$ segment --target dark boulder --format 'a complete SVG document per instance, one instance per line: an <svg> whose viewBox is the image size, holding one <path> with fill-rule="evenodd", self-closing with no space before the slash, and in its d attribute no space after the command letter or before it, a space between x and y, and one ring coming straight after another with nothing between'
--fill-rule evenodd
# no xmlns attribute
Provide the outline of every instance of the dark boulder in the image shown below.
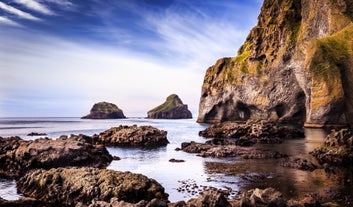
<svg viewBox="0 0 353 207"><path fill-rule="evenodd" d="M167 131L161 130L151 126L139 126L135 125L131 126L125 126L121 125L118 127L114 127L101 133L98 135L93 135L92 139L94 143L97 143L105 145L114 146L138 147L154 147L165 146L170 142L167 139Z"/></svg>
<svg viewBox="0 0 353 207"><path fill-rule="evenodd" d="M129 172L122 172L104 169L90 168L84 167L82 168L55 168L48 170L39 169L31 171L17 181L18 191L24 195L30 197L52 204L58 204L64 206L73 206L79 203L86 205L91 204L93 200L109 202L114 196L119 201L124 201L130 203L137 203L141 201L150 201L156 198L167 201L169 196L164 192L164 188L156 181L140 174L136 174Z"/></svg>
<svg viewBox="0 0 353 207"><path fill-rule="evenodd" d="M63 136L55 140L47 138L42 138L31 141L25 141L18 137L4 138L0 138L0 177L13 178L18 178L31 169L40 168L49 169L54 167L77 166L105 167L112 161L112 157L103 145L93 145L87 141L91 138L83 135L71 135L71 137Z"/></svg>

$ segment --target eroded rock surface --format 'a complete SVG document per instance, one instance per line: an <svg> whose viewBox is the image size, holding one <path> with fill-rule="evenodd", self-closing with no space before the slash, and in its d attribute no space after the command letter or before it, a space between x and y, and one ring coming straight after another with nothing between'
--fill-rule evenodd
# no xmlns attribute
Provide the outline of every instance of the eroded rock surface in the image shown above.
<svg viewBox="0 0 353 207"><path fill-rule="evenodd" d="M344 165L342 164L352 165L353 159L353 132L349 129L342 129L340 130L333 130L325 139L324 146L316 149L310 153L317 158L319 162L323 164L325 163L333 165Z"/></svg>
<svg viewBox="0 0 353 207"><path fill-rule="evenodd" d="M114 146L140 147L155 147L164 146L168 144L169 142L167 138L167 131L161 130L151 126L136 126L138 125L126 126L120 125L120 126L112 128L92 137L93 142L105 145Z"/></svg>
<svg viewBox="0 0 353 207"><path fill-rule="evenodd" d="M89 137L82 135L71 135L71 137L63 136L55 140L44 138L37 139L33 141L25 141L18 137L0 138L0 176L10 178L18 178L31 169L40 168L48 169L53 167L74 166L82 166L105 167L112 161L112 157L103 145L93 145L88 142Z"/></svg>
<svg viewBox="0 0 353 207"><path fill-rule="evenodd" d="M306 0L265 0L262 6L257 25L250 32L244 43L240 48L236 57L221 58L214 65L207 69L202 88L199 109L198 122L220 122L236 120L241 121L250 120L271 120L290 123L306 123L312 126L318 126L352 123L353 110L352 85L353 69L353 54L351 44L353 28L352 21L353 17L352 12L353 2L346 0L322 0L318 1Z"/></svg>
<svg viewBox="0 0 353 207"><path fill-rule="evenodd" d="M154 199L168 200L168 195L164 192L164 188L156 181L140 174L136 174L129 172L120 172L111 170L83 167L85 168L59 168L47 170L39 169L31 171L17 181L18 191L26 196L31 197L50 204L58 204L66 206L73 206L79 203L86 205L91 204L93 200L109 202L114 196L119 201L124 201L130 203L137 203L141 201L150 201Z"/></svg>
<svg viewBox="0 0 353 207"><path fill-rule="evenodd" d="M238 138L235 144L242 146L249 146L257 143L270 144L281 143L284 139L305 138L304 130L301 128L297 128L284 126L273 122L258 121L256 122L249 122L245 123L229 122L214 124L210 126L204 130L199 132L199 135L208 138L221 138L225 139L232 138Z"/></svg>

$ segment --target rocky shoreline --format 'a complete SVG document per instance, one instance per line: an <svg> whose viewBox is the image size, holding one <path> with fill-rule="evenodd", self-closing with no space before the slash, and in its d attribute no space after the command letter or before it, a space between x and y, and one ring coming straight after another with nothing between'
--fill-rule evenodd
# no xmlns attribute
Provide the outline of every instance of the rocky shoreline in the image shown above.
<svg viewBox="0 0 353 207"><path fill-rule="evenodd" d="M313 193L296 199L289 199L283 196L282 193L273 188L256 188L239 192L235 198L228 198L229 192L211 187L207 188L198 186L191 187L197 197L186 201L182 201L171 203L161 184L157 181L140 174L110 170L104 168L114 159L108 152L104 145L111 146L116 137L124 135L133 147L162 146L155 142L151 145L146 145L146 141L136 142L136 136L143 140L149 134L152 140L160 140L160 137L166 137L167 132L148 126L141 127L133 126L120 126L91 137L83 135L62 136L55 140L47 138L42 138L31 141L22 140L18 137L0 138L0 167L1 177L16 179L18 191L26 197L15 201L0 200L0 206L88 206L92 207L97 206L162 206L166 207L219 206L338 206L351 203L353 198L337 191ZM180 150L187 153L194 153L202 157L215 157L221 159L239 158L247 160L258 159L271 160L283 167L313 172L319 169L329 174L338 182L348 182L352 175L335 168L352 161L352 132L347 129L332 131L325 140L324 146L310 153L318 159L319 165L308 160L277 152L273 150L258 148L256 143L265 137L267 143L273 143L280 144L289 139L301 139L302 129L288 128L277 124L260 122L242 124L228 122L230 123L213 125L199 133L208 137L205 143L187 142L182 143ZM247 138L254 140L255 144L247 145L239 144L239 140ZM186 160L170 159L169 162L183 162ZM189 184L185 183L185 188L189 188ZM327 203L332 200L338 203ZM209 138L212 133L214 138ZM98 141L104 139L109 141ZM125 130L123 134L120 130ZM116 146L126 146L126 144Z"/></svg>

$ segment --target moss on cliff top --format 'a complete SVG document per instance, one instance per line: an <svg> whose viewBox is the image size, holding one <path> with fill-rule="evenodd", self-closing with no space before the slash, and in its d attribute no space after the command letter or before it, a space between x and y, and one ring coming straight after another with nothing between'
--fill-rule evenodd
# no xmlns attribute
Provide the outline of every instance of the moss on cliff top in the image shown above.
<svg viewBox="0 0 353 207"><path fill-rule="evenodd" d="M149 111L147 112L150 113L156 113L169 110L179 106L182 106L183 104L183 103L179 97L175 94L171 94L173 95L168 96L165 102L164 103Z"/></svg>

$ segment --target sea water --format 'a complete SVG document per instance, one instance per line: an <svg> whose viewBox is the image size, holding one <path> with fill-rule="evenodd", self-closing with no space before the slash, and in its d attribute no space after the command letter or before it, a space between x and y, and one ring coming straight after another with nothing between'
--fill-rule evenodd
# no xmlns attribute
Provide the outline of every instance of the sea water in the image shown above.
<svg viewBox="0 0 353 207"><path fill-rule="evenodd" d="M143 174L158 181L169 195L169 200L173 202L197 197L199 192L210 187L231 191L230 197L234 196L241 191L258 187L262 188L273 187L283 192L285 196L293 197L312 192L328 185L328 179L320 173L315 173L282 167L278 165L279 160L245 160L238 158L226 158L222 159L197 157L196 155L174 150L181 147L181 143L193 141L205 143L206 139L198 136L199 131L204 129L209 125L196 123L196 119L164 120L137 118L106 120L85 120L78 118L0 118L0 137L18 136L27 140L38 138L27 136L30 132L47 133L46 137L55 139L62 135L79 134L91 135L100 133L112 127L123 125L150 125L168 132L167 137L170 143L165 147L153 149L106 147L113 156L117 156L122 159L114 161L107 168L119 171L127 171ZM317 147L322 145L326 133L319 129L306 129L306 139L286 140L283 144L273 145L261 145L256 147L266 148L297 157L314 160L308 153ZM0 197L10 200L18 198L22 196L17 194L15 181L0 179ZM168 162L172 158L186 161L178 163Z"/></svg>

